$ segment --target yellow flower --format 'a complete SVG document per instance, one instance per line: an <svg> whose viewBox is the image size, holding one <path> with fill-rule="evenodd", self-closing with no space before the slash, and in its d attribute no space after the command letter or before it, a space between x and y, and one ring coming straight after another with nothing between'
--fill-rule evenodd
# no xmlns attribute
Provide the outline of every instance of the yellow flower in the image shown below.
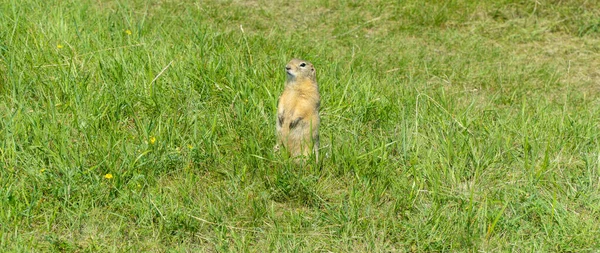
<svg viewBox="0 0 600 253"><path fill-rule="evenodd" d="M106 174L104 176L105 179L112 179L113 177L114 176L110 173Z"/></svg>
<svg viewBox="0 0 600 253"><path fill-rule="evenodd" d="M156 142L156 138L153 136L151 136L150 139L150 144L154 144Z"/></svg>
<svg viewBox="0 0 600 253"><path fill-rule="evenodd" d="M46 168L42 168L41 170L40 168L40 173L44 173L46 170Z"/></svg>
<svg viewBox="0 0 600 253"><path fill-rule="evenodd" d="M59 49L63 48L63 45L59 44L57 44L57 48Z"/></svg>
<svg viewBox="0 0 600 253"><path fill-rule="evenodd" d="M193 146L190 144L189 144L187 146L189 149L193 149Z"/></svg>
<svg viewBox="0 0 600 253"><path fill-rule="evenodd" d="M132 33L132 31L128 29L126 31L125 29L125 33L128 35L131 35Z"/></svg>

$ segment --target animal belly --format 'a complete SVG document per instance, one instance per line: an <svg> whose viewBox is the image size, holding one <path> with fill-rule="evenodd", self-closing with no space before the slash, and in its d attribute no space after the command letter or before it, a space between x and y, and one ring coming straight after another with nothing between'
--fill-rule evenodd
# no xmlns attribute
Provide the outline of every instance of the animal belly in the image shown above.
<svg viewBox="0 0 600 253"><path fill-rule="evenodd" d="M310 153L312 144L311 135L309 129L307 129L307 126L299 126L289 130L286 141L287 147L293 155L307 154Z"/></svg>

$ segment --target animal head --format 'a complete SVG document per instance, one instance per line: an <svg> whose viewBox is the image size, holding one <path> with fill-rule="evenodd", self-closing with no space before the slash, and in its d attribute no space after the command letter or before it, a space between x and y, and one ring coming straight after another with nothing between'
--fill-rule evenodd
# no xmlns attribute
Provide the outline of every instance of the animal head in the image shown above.
<svg viewBox="0 0 600 253"><path fill-rule="evenodd" d="M304 60L298 59L292 59L285 67L287 75L288 80L293 80L307 78L314 80L316 80L316 71L312 63Z"/></svg>

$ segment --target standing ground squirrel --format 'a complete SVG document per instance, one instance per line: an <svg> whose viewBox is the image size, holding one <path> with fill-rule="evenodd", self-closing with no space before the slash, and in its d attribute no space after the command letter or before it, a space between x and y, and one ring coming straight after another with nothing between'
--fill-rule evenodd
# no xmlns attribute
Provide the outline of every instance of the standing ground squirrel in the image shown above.
<svg viewBox="0 0 600 253"><path fill-rule="evenodd" d="M284 90L278 101L277 119L276 126L278 143L276 149L282 144L290 153L292 157L296 157L300 155L308 156L311 152L315 153L316 160L318 161L319 136L318 132L320 120L319 114L320 100L320 96L316 79L316 72L314 66L309 62L298 59L293 59L285 66L287 77Z"/></svg>

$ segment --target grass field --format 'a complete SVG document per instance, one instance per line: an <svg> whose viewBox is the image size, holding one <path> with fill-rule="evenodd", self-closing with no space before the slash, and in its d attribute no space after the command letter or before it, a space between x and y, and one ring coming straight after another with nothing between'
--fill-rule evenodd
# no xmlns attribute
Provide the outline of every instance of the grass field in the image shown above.
<svg viewBox="0 0 600 253"><path fill-rule="evenodd" d="M7 0L0 2L0 247L3 252L247 252L501 252L598 252L600 248L600 3L584 0L417 1L349 0L267 1L215 0L199 1ZM274 154L276 101L283 88L285 63L296 56L315 63L321 94L321 165L299 168L280 154Z"/></svg>

